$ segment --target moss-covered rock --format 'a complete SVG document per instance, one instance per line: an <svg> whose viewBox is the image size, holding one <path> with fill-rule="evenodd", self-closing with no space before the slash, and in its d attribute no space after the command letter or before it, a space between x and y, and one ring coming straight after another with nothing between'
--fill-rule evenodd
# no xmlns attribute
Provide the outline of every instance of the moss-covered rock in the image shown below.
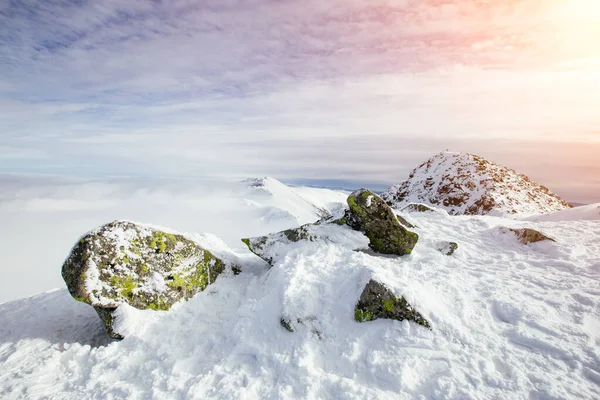
<svg viewBox="0 0 600 400"><path fill-rule="evenodd" d="M533 229L528 228L512 229L512 228L508 230L510 230L519 240L522 244L526 245L532 243L548 240L555 242L555 240L547 236L540 232Z"/></svg>
<svg viewBox="0 0 600 400"><path fill-rule="evenodd" d="M378 253L386 254L403 255L411 253L418 240L418 236L416 233L409 231L401 225L393 211L381 198L374 193L366 189L359 189L351 194L347 200L349 208L346 219L349 226L364 233L369 238L371 249Z"/></svg>
<svg viewBox="0 0 600 400"><path fill-rule="evenodd" d="M290 250L289 245L302 241L334 243L357 250L365 250L370 248L377 253L399 255L404 255L411 252L418 240L417 234L407 230L405 226L414 226L403 219L399 219L392 210L380 197L365 189L354 192L348 198L349 210L340 210L337 214L314 223L259 237L242 239L249 249L271 265Z"/></svg>
<svg viewBox="0 0 600 400"><path fill-rule="evenodd" d="M130 222L114 221L95 230L81 238L71 251L62 268L62 274L70 293L76 300L84 302L93 306L106 326L108 332L111 337L120 338L120 334L113 329L113 313L119 305L126 303L138 309L166 310L181 299L186 299L205 289L225 268L225 264L218 258L194 242L181 235L175 235L152 228Z"/></svg>
<svg viewBox="0 0 600 400"><path fill-rule="evenodd" d="M370 280L363 291L355 308L355 320L358 322L365 322L383 318L401 321L406 320L412 321L425 327L430 328L429 322L407 302L403 296L399 298L389 289L382 284L374 280Z"/></svg>

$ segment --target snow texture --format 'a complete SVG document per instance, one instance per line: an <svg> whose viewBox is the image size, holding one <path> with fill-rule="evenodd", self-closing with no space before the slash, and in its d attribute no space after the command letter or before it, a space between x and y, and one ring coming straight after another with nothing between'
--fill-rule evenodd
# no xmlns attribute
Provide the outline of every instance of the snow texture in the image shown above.
<svg viewBox="0 0 600 400"><path fill-rule="evenodd" d="M600 221L600 203L596 203L594 204L586 205L566 210L556 212L551 214L530 217L527 219L534 221L564 221L593 220Z"/></svg>
<svg viewBox="0 0 600 400"><path fill-rule="evenodd" d="M506 216L510 215L521 216L545 214L567 209L569 205L542 185L537 184L513 170L493 163L475 155L464 153L443 152L433 157L412 171L407 181L393 186L386 191L382 196L387 202L400 209L411 203L422 203L442 208L452 215L483 215Z"/></svg>
<svg viewBox="0 0 600 400"><path fill-rule="evenodd" d="M127 307L117 310L129 335L120 342L108 340L94 309L71 298L66 290L58 290L0 305L0 398L5 399L299 399L537 399L600 399L600 222L587 220L553 221L521 221L489 216L451 216L437 212L410 214L421 239L411 254L400 258L353 251L336 243L321 241L291 243L271 267L244 248L231 249L212 235L197 235L194 239L222 258L232 257L245 267L240 275L220 276L213 285L186 302L176 304L167 312L152 313L150 319ZM431 324L431 330L406 321L380 320L358 324L353 317L355 304L369 279L376 279L409 301ZM514 235L502 233L502 227L517 228L525 226L543 232L556 240L522 245ZM438 252L439 241L457 242L460 249L450 257ZM279 324L283 315L295 321L293 334Z"/></svg>

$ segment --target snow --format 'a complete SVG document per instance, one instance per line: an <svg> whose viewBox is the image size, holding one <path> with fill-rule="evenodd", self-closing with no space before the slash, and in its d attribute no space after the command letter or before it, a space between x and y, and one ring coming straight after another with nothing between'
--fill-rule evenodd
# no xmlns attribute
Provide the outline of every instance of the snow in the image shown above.
<svg viewBox="0 0 600 400"><path fill-rule="evenodd" d="M120 342L108 340L92 307L74 301L64 288L0 305L0 399L80 398L101 399L235 399L325 399L484 399L499 398L526 399L600 398L600 221L589 220L547 221L522 221L490 216L454 216L438 212L409 214L421 239L410 256L388 257L355 250L345 240L288 243L271 268L244 248L209 234L188 234L219 257L237 261L243 268L241 275L221 275L213 285L187 302L178 303L168 312L145 312L119 306L117 323L129 335ZM408 300L433 325L431 330L406 321L379 320L360 324L353 320L354 307L365 284L374 277ZM557 240L524 246L502 228L526 227L536 229ZM450 257L437 251L441 241L455 241L460 248ZM295 331L291 334L279 324L282 316L291 320ZM232 236L244 237L243 223L230 226ZM268 207L279 207L275 199Z"/></svg>
<svg viewBox="0 0 600 400"><path fill-rule="evenodd" d="M28 189L5 187L0 200L0 220L6 229L0 229L0 242L3 250L0 259L0 303L64 286L59 269L73 245L84 233L113 220L139 221L152 226L165 227L178 232L211 232L233 248L245 248L239 238L264 235L312 222L320 218L322 213L334 211L345 205L347 194L327 189L288 187L272 178L260 178L263 188L252 187L248 181L232 181L211 179L170 181L156 183L114 179L109 183L73 183L40 185L36 180L35 186ZM53 201L55 207L43 209L30 207L31 200ZM70 208L74 201L89 204L89 207Z"/></svg>
<svg viewBox="0 0 600 400"><path fill-rule="evenodd" d="M472 214L521 217L555 212L568 208L568 204L544 187L535 183L513 170L468 153L443 152L433 157L412 171L408 180L389 188L382 196L387 201L393 203L395 208L400 209L411 203L421 203L441 208L454 215ZM490 205L489 209L485 206L485 202Z"/></svg>
<svg viewBox="0 0 600 400"><path fill-rule="evenodd" d="M557 212L550 214L530 217L527 219L534 221L567 221L590 220L600 220L600 203L595 203Z"/></svg>

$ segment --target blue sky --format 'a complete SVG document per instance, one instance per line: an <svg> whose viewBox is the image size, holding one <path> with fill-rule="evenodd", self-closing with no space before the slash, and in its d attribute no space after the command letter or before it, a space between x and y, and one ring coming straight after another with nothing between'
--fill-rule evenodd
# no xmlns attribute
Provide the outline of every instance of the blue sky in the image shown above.
<svg viewBox="0 0 600 400"><path fill-rule="evenodd" d="M26 173L84 177L140 176L146 177L245 176L270 175L289 181L351 181L386 185L405 179L409 170L428 157L445 149L474 152L522 171L575 201L600 201L599 165L594 155L600 152L600 5L592 0L482 0L266 1L79 1L7 1L0 3L0 173Z"/></svg>

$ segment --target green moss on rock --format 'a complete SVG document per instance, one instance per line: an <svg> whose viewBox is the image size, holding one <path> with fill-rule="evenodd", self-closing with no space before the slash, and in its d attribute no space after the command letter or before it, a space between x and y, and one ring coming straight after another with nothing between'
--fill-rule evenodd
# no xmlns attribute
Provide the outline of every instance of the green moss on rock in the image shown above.
<svg viewBox="0 0 600 400"><path fill-rule="evenodd" d="M362 293L358 302L355 307L355 321L362 322L370 321L382 318L398 320L401 321L407 319L425 327L430 328L429 322L407 302L403 296L399 298L390 290L382 284L372 279L366 286Z"/></svg>
<svg viewBox="0 0 600 400"><path fill-rule="evenodd" d="M126 303L138 309L167 310L176 302L186 299L203 290L217 278L225 270L225 264L211 253L186 237L165 232L145 226L123 221L115 221L100 227L79 240L62 267L62 275L71 294L76 300L86 302L94 307L105 323L112 321L104 310L114 310L121 304ZM163 280L166 290L156 290L155 283Z"/></svg>
<svg viewBox="0 0 600 400"><path fill-rule="evenodd" d="M402 226L392 209L378 196L369 190L363 189L359 189L351 194L347 200L349 211L346 216L347 220L347 224L356 230L362 231L370 239L370 246L373 251L384 254L388 254L403 255L411 253L418 240L418 235Z"/></svg>

